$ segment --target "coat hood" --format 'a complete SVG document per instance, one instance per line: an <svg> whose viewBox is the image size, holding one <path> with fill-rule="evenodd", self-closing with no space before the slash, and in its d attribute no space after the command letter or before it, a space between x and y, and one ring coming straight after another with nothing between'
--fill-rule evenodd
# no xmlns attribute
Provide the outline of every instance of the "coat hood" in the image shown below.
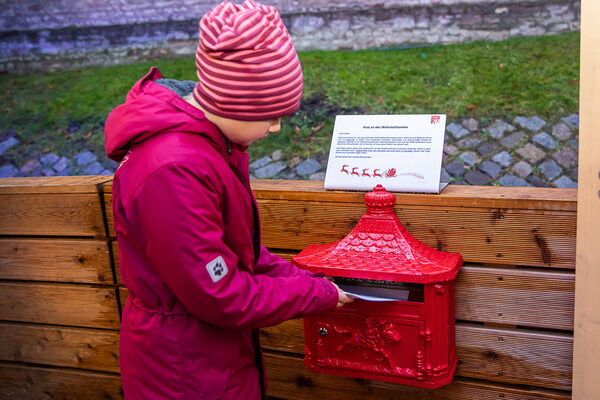
<svg viewBox="0 0 600 400"><path fill-rule="evenodd" d="M108 117L105 126L105 149L108 156L119 163L128 151L136 144L158 134L173 132L187 132L201 134L213 142L215 146L224 148L225 138L219 129L213 124L207 121L202 111L188 103L174 92L154 82L163 76L156 67L152 67L148 73L134 85L127 95L125 103L115 108Z"/></svg>

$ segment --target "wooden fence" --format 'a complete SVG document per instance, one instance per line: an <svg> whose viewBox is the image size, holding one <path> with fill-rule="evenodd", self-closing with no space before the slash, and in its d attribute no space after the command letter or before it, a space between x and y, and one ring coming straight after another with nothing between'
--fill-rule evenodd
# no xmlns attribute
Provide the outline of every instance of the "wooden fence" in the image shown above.
<svg viewBox="0 0 600 400"><path fill-rule="evenodd" d="M454 383L440 389L428 390L393 384L312 373L304 366L302 321L294 320L261 331L268 377L268 395L274 399L567 399L571 397L576 217L576 190L450 186L441 195L397 194L395 211L407 229L417 238L432 247L462 254L465 262L456 282L456 335L459 364ZM118 247L112 227L112 185L108 177L68 177L0 179L0 320L0 399L122 399L118 354L119 315L128 291L120 285ZM348 234L365 210L362 193L324 191L319 181L252 181L252 185L260 207L264 245L288 259L309 244L333 242Z"/></svg>

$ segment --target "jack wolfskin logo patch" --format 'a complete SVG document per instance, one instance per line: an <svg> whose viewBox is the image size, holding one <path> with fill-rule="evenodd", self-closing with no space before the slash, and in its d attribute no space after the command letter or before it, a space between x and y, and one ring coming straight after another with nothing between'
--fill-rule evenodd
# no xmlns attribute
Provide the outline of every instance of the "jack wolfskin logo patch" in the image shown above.
<svg viewBox="0 0 600 400"><path fill-rule="evenodd" d="M228 269L226 264L224 260L220 255L206 265L207 270L212 280L216 283L221 279L228 273Z"/></svg>

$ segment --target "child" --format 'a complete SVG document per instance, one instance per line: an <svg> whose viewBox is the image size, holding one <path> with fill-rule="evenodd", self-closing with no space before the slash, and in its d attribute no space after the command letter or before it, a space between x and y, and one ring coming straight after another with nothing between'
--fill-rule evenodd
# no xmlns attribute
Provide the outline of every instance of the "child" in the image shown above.
<svg viewBox="0 0 600 400"><path fill-rule="evenodd" d="M107 155L122 163L115 175L113 186L114 223L119 246L122 282L131 291L123 310L120 343L120 357L123 389L126 399L265 399L265 379L257 328L278 324L288 319L323 312L352 301L330 281L302 270L267 251L261 244L258 210L249 183L247 145L280 130L280 117L298 110L302 89L302 73L298 58L288 33L275 9L248 0L242 6L225 2L205 15L200 22L201 34L196 59L199 82L164 80L155 67L128 92L126 103L116 108L108 117L105 133Z"/></svg>

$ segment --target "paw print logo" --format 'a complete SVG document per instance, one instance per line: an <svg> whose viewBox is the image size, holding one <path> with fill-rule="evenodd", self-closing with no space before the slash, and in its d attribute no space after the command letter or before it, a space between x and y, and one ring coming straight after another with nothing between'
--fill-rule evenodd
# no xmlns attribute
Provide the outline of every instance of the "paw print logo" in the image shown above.
<svg viewBox="0 0 600 400"><path fill-rule="evenodd" d="M219 262L217 262L213 268L213 272L215 276L221 276L224 270L224 269L221 263Z"/></svg>
<svg viewBox="0 0 600 400"><path fill-rule="evenodd" d="M222 256L217 256L216 258L209 262L206 266L207 271L211 278L213 282L217 282L227 275L228 271L228 268Z"/></svg>

